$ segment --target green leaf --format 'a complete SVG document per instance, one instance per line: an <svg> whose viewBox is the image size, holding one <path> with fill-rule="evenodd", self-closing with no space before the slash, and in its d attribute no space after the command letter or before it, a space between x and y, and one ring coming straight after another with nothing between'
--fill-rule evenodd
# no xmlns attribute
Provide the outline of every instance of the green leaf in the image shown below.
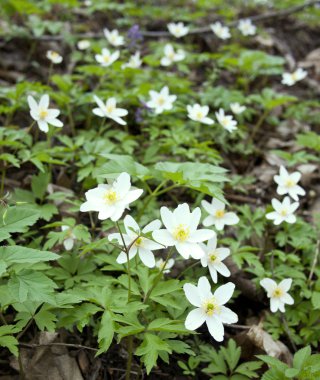
<svg viewBox="0 0 320 380"><path fill-rule="evenodd" d="M285 372L285 376L287 376L289 378L293 378L297 376L299 374L300 370L296 368L288 368Z"/></svg>
<svg viewBox="0 0 320 380"><path fill-rule="evenodd" d="M237 364L240 358L241 352L241 351L240 347L237 347L235 341L231 338L228 343L228 344L227 348L221 346L221 350L220 350L224 357L227 363L230 370L233 371Z"/></svg>
<svg viewBox="0 0 320 380"><path fill-rule="evenodd" d="M311 348L312 347L309 346L305 347L296 352L293 359L293 367L300 370L302 369L305 362L310 356L311 354Z"/></svg>
<svg viewBox="0 0 320 380"><path fill-rule="evenodd" d="M52 332L55 330L56 323L57 319L56 315L47 310L46 311L44 307L43 306L39 312L35 314L34 318L35 322L40 330L42 331L46 330Z"/></svg>
<svg viewBox="0 0 320 380"><path fill-rule="evenodd" d="M315 309L320 309L320 292L316 292L316 291L312 293L311 300L312 304Z"/></svg>
<svg viewBox="0 0 320 380"><path fill-rule="evenodd" d="M18 345L19 343L15 337L11 335L19 331L16 326L12 325L3 325L5 326L0 326L0 346L8 348L9 350L13 355L18 356Z"/></svg>
<svg viewBox="0 0 320 380"><path fill-rule="evenodd" d="M40 172L37 176L33 176L31 182L31 186L33 194L37 199L42 200L43 200L45 194L47 190L47 187L50 181L51 176L49 172Z"/></svg>
<svg viewBox="0 0 320 380"><path fill-rule="evenodd" d="M0 248L0 263L2 261L9 265L13 263L28 263L32 264L33 263L44 262L53 260L57 260L60 256L52 252L48 251L42 251L34 249L24 247L20 246L4 246Z"/></svg>
<svg viewBox="0 0 320 380"><path fill-rule="evenodd" d="M160 331L175 332L179 334L187 333L188 334L191 332L185 328L183 323L181 321L171 320L167 318L159 318L154 320L148 325L148 330L151 331Z"/></svg>
<svg viewBox="0 0 320 380"><path fill-rule="evenodd" d="M24 232L26 231L26 227L31 226L36 223L39 218L39 213L33 209L20 206L16 206L8 208L6 214L4 209L0 215L0 241L9 238L11 233Z"/></svg>
<svg viewBox="0 0 320 380"><path fill-rule="evenodd" d="M101 321L101 322L98 334L99 350L96 355L98 355L107 351L111 344L113 339L114 333L114 327L111 313L107 310L106 309L102 316Z"/></svg>

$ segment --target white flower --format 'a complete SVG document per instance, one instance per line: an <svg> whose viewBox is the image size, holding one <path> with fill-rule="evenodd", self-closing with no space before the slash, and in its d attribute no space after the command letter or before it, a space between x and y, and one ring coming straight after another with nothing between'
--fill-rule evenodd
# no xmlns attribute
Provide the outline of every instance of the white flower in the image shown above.
<svg viewBox="0 0 320 380"><path fill-rule="evenodd" d="M166 207L161 207L160 212L162 221L166 229L163 229L153 232L153 238L160 243L166 246L175 246L178 252L187 260L190 256L196 259L201 258L205 253L198 243L205 241L214 236L214 231L206 229L198 230L197 229L201 216L201 211L199 207L190 212L189 205L185 203L180 205L172 212Z"/></svg>
<svg viewBox="0 0 320 380"><path fill-rule="evenodd" d="M129 68L135 69L140 67L142 63L142 61L140 57L140 52L136 52L135 54L131 56L128 62L122 65L122 69Z"/></svg>
<svg viewBox="0 0 320 380"><path fill-rule="evenodd" d="M256 31L256 26L252 24L251 20L249 19L243 19L242 21L241 19L238 25L238 28L240 31L244 36L255 35Z"/></svg>
<svg viewBox="0 0 320 380"><path fill-rule="evenodd" d="M246 109L246 106L241 105L237 102L233 103L230 104L231 111L235 114L239 114L243 113Z"/></svg>
<svg viewBox="0 0 320 380"><path fill-rule="evenodd" d="M277 193L280 195L288 194L293 200L298 201L299 199L299 195L304 196L306 193L304 189L296 183L300 182L299 181L301 177L301 173L297 171L290 174L288 172L284 166L281 166L280 169L279 175L275 175L274 178L275 181L278 185L277 189Z"/></svg>
<svg viewBox="0 0 320 380"><path fill-rule="evenodd" d="M184 36L188 34L189 30L190 29L181 22L177 22L179 23L169 23L167 26L167 27L169 31L174 37L179 38Z"/></svg>
<svg viewBox="0 0 320 380"><path fill-rule="evenodd" d="M61 225L61 230L64 231L68 231L67 233L67 237L64 239L63 244L66 250L70 250L73 248L76 238L72 231L71 227L67 226L68 225L63 225L62 227Z"/></svg>
<svg viewBox="0 0 320 380"><path fill-rule="evenodd" d="M162 66L168 66L176 62L183 60L185 57L185 53L184 51L180 49L175 52L173 46L170 44L166 44L164 48L164 57L162 57L161 62L160 62Z"/></svg>
<svg viewBox="0 0 320 380"><path fill-rule="evenodd" d="M111 241L114 239L117 240L118 244L123 245L122 238L123 237L126 247L130 247L129 252L129 261L138 254L143 264L150 268L155 267L155 259L152 251L155 250L161 249L164 247L158 243L157 243L152 240L145 237L141 236L141 233L144 234L160 229L161 225L160 220L156 220L150 223L144 227L141 231L137 223L130 215L126 215L124 219L124 223L126 234L120 235L120 233L113 233L108 236L108 240ZM127 263L127 257L126 253L122 251L117 258L117 262L120 264Z"/></svg>
<svg viewBox="0 0 320 380"><path fill-rule="evenodd" d="M48 50L46 54L46 57L54 64L58 64L62 62L63 61L63 57L58 53L52 50Z"/></svg>
<svg viewBox="0 0 320 380"><path fill-rule="evenodd" d="M86 201L80 206L80 212L95 211L99 212L98 217L101 221L109 218L113 221L119 220L123 213L130 203L138 199L144 190L131 187L130 175L124 171L111 184L101 184L97 187L88 191L85 193Z"/></svg>
<svg viewBox="0 0 320 380"><path fill-rule="evenodd" d="M192 120L200 122L205 124L212 125L214 122L211 118L207 117L207 116L209 112L209 108L207 105L203 106L199 104L196 104L192 105L187 105L188 117Z"/></svg>
<svg viewBox="0 0 320 380"><path fill-rule="evenodd" d="M92 1L90 0L85 0L84 3L84 5L88 7L92 5Z"/></svg>
<svg viewBox="0 0 320 380"><path fill-rule="evenodd" d="M116 30L109 31L108 29L104 29L103 31L105 36L109 43L113 46L119 46L124 45L124 37L120 36L118 30L114 29Z"/></svg>
<svg viewBox="0 0 320 380"><path fill-rule="evenodd" d="M221 107L218 112L215 113L217 119L220 125L230 133L237 129L237 121L233 119L233 116L229 115L225 115L225 113L223 109Z"/></svg>
<svg viewBox="0 0 320 380"><path fill-rule="evenodd" d="M237 215L233 212L225 212L225 204L219 200L213 197L211 204L205 200L202 200L201 205L209 214L204 220L203 223L204 226L210 226L215 225L215 227L218 231L223 230L225 225L234 225L238 223L239 219Z"/></svg>
<svg viewBox="0 0 320 380"><path fill-rule="evenodd" d="M212 279L214 283L217 283L217 272L226 277L230 277L230 272L226 265L222 261L230 255L230 249L222 247L217 249L217 239L216 235L208 241L207 245L201 244L205 252L205 256L201 257L201 263L203 267L208 267Z"/></svg>
<svg viewBox="0 0 320 380"><path fill-rule="evenodd" d="M270 310L274 313L278 310L285 313L285 304L291 305L294 304L294 300L288 293L292 283L292 279L288 278L283 280L278 284L273 280L269 278L265 278L260 281L260 285L265 289L267 293L267 297L270 298Z"/></svg>
<svg viewBox="0 0 320 380"><path fill-rule="evenodd" d="M211 28L215 35L219 38L225 40L225 39L229 39L231 36L229 28L227 26L223 26L220 22L216 22L216 23L210 25Z"/></svg>
<svg viewBox="0 0 320 380"><path fill-rule="evenodd" d="M163 273L165 274L170 273L170 269L174 266L175 262L175 260L171 258L168 260L166 264L165 265L165 261L161 258L157 260L155 265L156 265L157 269L158 267L160 271L161 270L163 269Z"/></svg>
<svg viewBox="0 0 320 380"><path fill-rule="evenodd" d="M110 66L113 63L119 58L120 54L119 50L112 53L107 49L105 48L103 48L101 52L101 54L97 54L95 55L96 61L102 65L104 67Z"/></svg>
<svg viewBox="0 0 320 380"><path fill-rule="evenodd" d="M49 124L59 128L63 127L63 123L59 120L57 118L60 113L59 109L49 109L49 95L45 94L40 98L39 105L32 96L28 95L28 102L30 109L30 114L32 118L36 121L38 125L40 130L46 133L49 131L48 123Z"/></svg>
<svg viewBox="0 0 320 380"><path fill-rule="evenodd" d="M149 108L154 108L156 114L159 114L166 110L171 110L173 107L173 102L177 99L177 95L171 95L169 94L169 90L167 86L166 86L162 88L160 92L153 91L153 90L149 91L149 94L151 98L146 104Z"/></svg>
<svg viewBox="0 0 320 380"><path fill-rule="evenodd" d="M266 218L270 220L273 220L275 225L278 225L282 223L282 222L286 222L292 224L296 222L296 216L293 214L299 206L299 202L295 202L291 204L289 196L285 197L282 203L278 200L274 198L272 200L272 205L275 211L266 214Z"/></svg>
<svg viewBox="0 0 320 380"><path fill-rule="evenodd" d="M221 342L224 338L224 328L223 324L230 324L238 322L238 316L228 308L224 306L230 299L232 296L235 288L234 284L230 282L217 288L212 295L210 284L206 277L203 276L199 278L198 286L193 285L188 283L183 286L186 297L191 304L197 308L188 313L185 323L185 327L190 330L194 330L200 327L205 322L206 322L209 332L216 341Z"/></svg>
<svg viewBox="0 0 320 380"><path fill-rule="evenodd" d="M297 82L303 79L307 76L307 71L303 70L302 68L298 68L297 70L292 73L290 73L286 72L282 74L282 79L281 83L288 86L292 86L293 85Z"/></svg>
<svg viewBox="0 0 320 380"><path fill-rule="evenodd" d="M84 50L88 49L91 45L90 41L88 40L80 40L79 42L78 40L77 46L79 50Z"/></svg>
<svg viewBox="0 0 320 380"><path fill-rule="evenodd" d="M107 100L105 104L98 96L94 95L94 99L96 102L98 106L98 108L94 108L92 111L94 114L100 117L105 117L109 118L122 125L126 125L126 122L120 117L126 116L129 112L125 109L116 107L116 99L112 97Z"/></svg>

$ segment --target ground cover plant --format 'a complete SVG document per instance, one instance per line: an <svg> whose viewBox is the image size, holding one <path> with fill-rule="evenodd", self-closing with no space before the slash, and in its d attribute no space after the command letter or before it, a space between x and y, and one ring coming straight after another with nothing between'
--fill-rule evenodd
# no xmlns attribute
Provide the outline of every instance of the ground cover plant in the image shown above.
<svg viewBox="0 0 320 380"><path fill-rule="evenodd" d="M1 7L0 40L0 173L0 380L11 379L199 379L319 380L320 376L320 319L319 116L320 2L249 0L148 1L4 0Z"/></svg>

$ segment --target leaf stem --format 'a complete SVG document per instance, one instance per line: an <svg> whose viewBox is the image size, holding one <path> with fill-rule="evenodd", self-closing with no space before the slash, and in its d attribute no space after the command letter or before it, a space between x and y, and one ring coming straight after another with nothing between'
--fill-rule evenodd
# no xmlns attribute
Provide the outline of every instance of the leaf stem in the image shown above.
<svg viewBox="0 0 320 380"><path fill-rule="evenodd" d="M127 362L126 373L125 380L130 380L131 370L132 361L133 351L133 337L131 334L128 339L128 357Z"/></svg>
<svg viewBox="0 0 320 380"><path fill-rule="evenodd" d="M131 248L131 244L128 250L128 248L125 243L125 241L121 230L119 225L118 221L116 221L116 225L118 230L121 237L121 238L127 258L127 262L128 280L128 302L130 302L131 292L131 277L130 264L129 253L129 249Z"/></svg>

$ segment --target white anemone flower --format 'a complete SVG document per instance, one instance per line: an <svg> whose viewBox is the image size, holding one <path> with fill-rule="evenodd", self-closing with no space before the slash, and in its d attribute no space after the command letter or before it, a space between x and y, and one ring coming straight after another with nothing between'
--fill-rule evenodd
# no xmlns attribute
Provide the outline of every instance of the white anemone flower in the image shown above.
<svg viewBox="0 0 320 380"><path fill-rule="evenodd" d="M121 236L120 233L115 233L108 235L108 241L117 240L118 244L123 245L122 236L127 249L129 246L129 260L135 257L137 253L144 265L150 268L155 267L155 260L154 255L152 251L155 250L161 249L164 247L156 242L141 235L152 232L161 228L161 220L155 220L144 227L141 231L137 223L130 215L126 215L124 219L124 225L126 233ZM127 257L126 253L122 251L117 258L117 262L120 264L127 263Z"/></svg>
<svg viewBox="0 0 320 380"><path fill-rule="evenodd" d="M243 35L246 36L255 35L256 33L256 26L251 23L253 22L249 19L244 19L239 21L238 28Z"/></svg>
<svg viewBox="0 0 320 380"><path fill-rule="evenodd" d="M118 51L116 51L112 53L107 49L105 48L103 48L101 52L101 54L96 54L95 57L96 61L102 65L103 67L107 67L114 63L119 57L120 56L120 52Z"/></svg>
<svg viewBox="0 0 320 380"><path fill-rule="evenodd" d="M129 61L121 66L122 69L128 68L135 69L139 68L142 64L142 61L140 57L140 53L138 50L135 54L130 57Z"/></svg>
<svg viewBox="0 0 320 380"><path fill-rule="evenodd" d="M46 57L54 64L59 64L63 61L63 57L58 53L57 52L52 50L48 50L46 54Z"/></svg>
<svg viewBox="0 0 320 380"><path fill-rule="evenodd" d="M165 274L170 273L171 269L174 265L175 264L175 260L171 258L167 262L161 258L157 260L155 265L156 265L157 268Z"/></svg>
<svg viewBox="0 0 320 380"><path fill-rule="evenodd" d="M202 244L203 249L206 255L201 258L201 263L203 267L208 267L211 277L214 283L217 283L218 278L217 273L219 273L225 277L229 277L231 273L227 267L222 261L230 255L230 249L223 247L217 248L217 239L216 235L208 241L207 245Z"/></svg>
<svg viewBox="0 0 320 380"><path fill-rule="evenodd" d="M169 87L165 86L159 91L161 92L152 91L154 90L149 91L149 94L151 99L146 103L147 107L154 109L155 113L159 114L166 110L170 110L173 108L173 104L177 98L177 96L175 95L170 95L169 92Z"/></svg>
<svg viewBox="0 0 320 380"><path fill-rule="evenodd" d="M266 213L266 218L273 221L275 225L279 225L283 222L288 222L286 223L292 224L296 222L296 217L293 213L296 211L299 206L299 202L293 202L291 205L290 199L287 195L282 202L274 198L273 198L271 202L274 209L274 211L267 214Z"/></svg>
<svg viewBox="0 0 320 380"><path fill-rule="evenodd" d="M190 212L189 205L185 203L180 205L172 212L166 207L161 207L160 212L162 221L166 229L163 229L153 232L153 238L158 242L166 246L175 246L178 252L187 260L190 256L196 259L200 258L204 255L204 251L198 243L205 241L214 236L214 231L207 229L196 230L201 219L201 211L199 207Z"/></svg>
<svg viewBox="0 0 320 380"><path fill-rule="evenodd" d="M179 38L180 38L188 34L189 30L190 29L181 22L177 22L179 23L169 23L167 26L167 27L169 31L174 37Z"/></svg>
<svg viewBox="0 0 320 380"><path fill-rule="evenodd" d="M92 111L94 114L100 117L104 117L109 118L121 125L126 125L126 123L122 118L122 117L127 115L128 111L125 109L121 108L117 108L117 103L115 98L110 98L104 103L98 96L94 95L94 99L96 102L98 106L98 108L94 108Z"/></svg>
<svg viewBox="0 0 320 380"><path fill-rule="evenodd" d="M119 46L124 45L124 37L120 35L119 34L118 30L114 29L116 30L109 31L108 29L104 29L103 31L105 36L109 43L113 46Z"/></svg>
<svg viewBox="0 0 320 380"><path fill-rule="evenodd" d="M80 206L80 212L95 211L99 212L98 217L101 221L109 218L113 221L119 220L126 208L128 208L129 204L138 199L144 191L131 186L130 175L123 171L111 184L101 184L97 187L88 191L85 193L86 201Z"/></svg>
<svg viewBox="0 0 320 380"><path fill-rule="evenodd" d="M225 225L234 225L238 223L239 219L237 215L233 212L226 212L225 208L225 204L216 198L213 198L210 204L207 200L202 200L201 204L203 208L207 211L209 215L204 219L203 224L205 226L210 226L215 225L215 228L219 231L223 230Z"/></svg>
<svg viewBox="0 0 320 380"><path fill-rule="evenodd" d="M221 107L218 112L215 113L217 119L220 125L229 132L231 133L235 130L237 129L237 121L233 119L233 116L229 115L225 115L225 112Z"/></svg>
<svg viewBox="0 0 320 380"><path fill-rule="evenodd" d="M209 332L214 339L219 342L223 341L224 337L224 328L223 324L230 324L238 322L238 316L230 309L224 306L230 299L232 296L235 288L234 284L230 282L217 288L212 295L210 283L206 277L203 276L199 278L198 287L189 283L185 284L183 288L187 299L197 309L193 309L188 315L185 322L185 327L189 330L195 330L201 326L205 322L206 322Z"/></svg>
<svg viewBox="0 0 320 380"><path fill-rule="evenodd" d="M270 298L270 306L271 312L275 313L278 310L285 313L285 304L291 305L294 304L294 300L288 293L292 283L292 279L288 278L283 280L278 284L273 280L269 278L265 278L260 281L260 285L265 289L267 293L267 297Z"/></svg>
<svg viewBox="0 0 320 380"><path fill-rule="evenodd" d="M79 42L78 40L77 46L79 50L84 50L88 49L91 45L91 42L88 40L80 40Z"/></svg>
<svg viewBox="0 0 320 380"><path fill-rule="evenodd" d="M294 85L295 83L304 79L307 75L307 71L303 70L302 68L298 68L298 69L291 73L286 72L282 74L282 79L281 83L285 85L290 86Z"/></svg>
<svg viewBox="0 0 320 380"><path fill-rule="evenodd" d="M181 49L177 50L176 52L171 44L166 44L164 48L164 57L162 57L160 62L162 66L169 66L174 63L177 62L182 61L185 57L185 52Z"/></svg>
<svg viewBox="0 0 320 380"><path fill-rule="evenodd" d="M67 250L72 250L72 249L74 245L74 241L75 243L76 238L72 231L72 228L66 225L62 225L64 226L61 226L61 230L64 231L68 231L67 234L67 236L63 241L64 248Z"/></svg>
<svg viewBox="0 0 320 380"><path fill-rule="evenodd" d="M223 26L220 22L215 22L215 23L210 25L211 28L215 35L219 38L225 40L230 38L231 37L230 30L227 26Z"/></svg>
<svg viewBox="0 0 320 380"><path fill-rule="evenodd" d="M241 105L237 102L233 103L231 103L230 106L232 112L237 115L242 113L246 110L246 106L242 105Z"/></svg>
<svg viewBox="0 0 320 380"><path fill-rule="evenodd" d="M40 130L46 133L50 130L48 124L59 128L63 127L63 123L59 120L57 118L61 112L57 109L49 109L49 104L50 100L49 95L45 94L40 98L39 105L32 96L29 95L27 99L30 109L30 114L32 118L36 121Z"/></svg>
<svg viewBox="0 0 320 380"><path fill-rule="evenodd" d="M279 175L275 175L274 178L275 181L278 185L277 189L277 193L280 195L288 194L293 200L297 201L299 200L299 196L303 196L307 193L305 191L302 187L297 184L299 181L301 177L301 173L297 171L290 174L288 172L284 166L280 166L280 168Z"/></svg>
<svg viewBox="0 0 320 380"><path fill-rule="evenodd" d="M214 124L214 120L208 117L207 116L209 112L209 107L206 105L202 106L199 104L196 104L192 105L187 105L188 117L192 120L197 121L204 124L210 125Z"/></svg>

